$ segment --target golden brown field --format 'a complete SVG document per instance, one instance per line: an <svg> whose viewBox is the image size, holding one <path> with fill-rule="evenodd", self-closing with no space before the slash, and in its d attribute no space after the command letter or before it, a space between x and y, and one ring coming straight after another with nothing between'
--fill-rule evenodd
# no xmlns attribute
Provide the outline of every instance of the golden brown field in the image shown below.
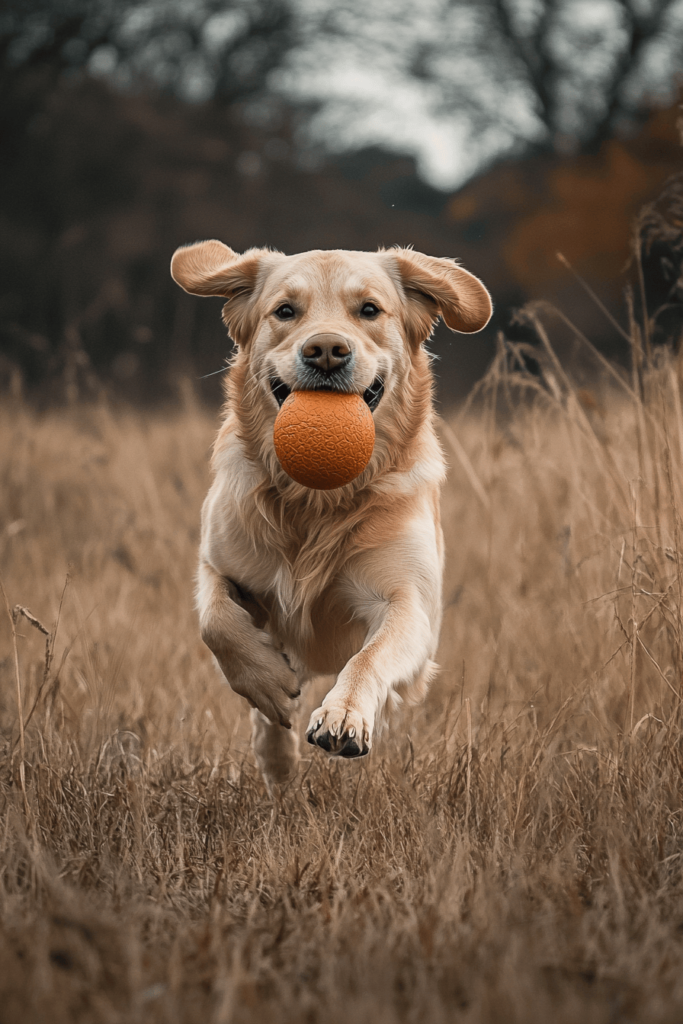
<svg viewBox="0 0 683 1024"><path fill-rule="evenodd" d="M249 751L247 706L222 684L198 636L192 605L192 578L214 418L188 401L173 415L110 411L106 405L42 414L6 401L0 414L0 569L10 607L26 606L57 637L46 671L44 634L20 612L16 620L19 679L4 601L0 634L0 1015L3 1024L87 1022L394 1024L398 1022L674 1022L683 1017L683 734L682 693L683 418L676 365L663 355L642 381L605 373L589 392L574 387L548 353L544 387L494 368L476 403L449 422L450 476L442 507L449 557L440 674L425 705L398 717L364 763L335 763L306 745L301 772L278 809L270 803ZM312 688L305 696L304 719L317 700Z"/></svg>

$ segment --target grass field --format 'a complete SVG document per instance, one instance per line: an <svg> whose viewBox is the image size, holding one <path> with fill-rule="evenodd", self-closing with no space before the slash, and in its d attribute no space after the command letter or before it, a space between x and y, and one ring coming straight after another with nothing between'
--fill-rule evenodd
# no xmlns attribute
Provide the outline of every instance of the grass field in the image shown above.
<svg viewBox="0 0 683 1024"><path fill-rule="evenodd" d="M0 570L10 608L23 605L48 629L48 637L20 611L16 616L18 677L5 602L0 624L0 1021L195 1024L461 1022L674 1022L683 1019L683 734L682 693L683 423L677 366L665 356L640 379L603 373L589 391L572 385L548 351L542 382L506 373L502 356L472 406L450 421L444 436L451 469L443 503L448 560L440 674L424 706L398 716L365 762L336 764L306 745L300 774L277 809L271 804L249 751L247 706L221 683L199 636L192 605L192 578L214 418L188 401L170 415L110 411L106 405L42 414L4 401L0 416ZM304 696L303 720L321 694L314 684Z"/></svg>

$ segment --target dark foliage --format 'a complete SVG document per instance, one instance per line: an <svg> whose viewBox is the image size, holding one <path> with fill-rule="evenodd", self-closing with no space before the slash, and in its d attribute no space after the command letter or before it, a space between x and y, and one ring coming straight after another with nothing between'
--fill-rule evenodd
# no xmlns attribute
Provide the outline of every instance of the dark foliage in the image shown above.
<svg viewBox="0 0 683 1024"><path fill-rule="evenodd" d="M683 174L676 174L669 180L656 200L644 208L637 222L636 238L645 278L648 282L647 301L653 342L661 342L669 340L680 345L683 326Z"/></svg>

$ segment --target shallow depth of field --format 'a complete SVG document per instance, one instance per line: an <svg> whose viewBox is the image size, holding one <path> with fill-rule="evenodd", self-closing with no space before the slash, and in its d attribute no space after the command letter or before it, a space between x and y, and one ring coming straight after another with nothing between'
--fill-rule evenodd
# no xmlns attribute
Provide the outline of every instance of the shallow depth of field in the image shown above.
<svg viewBox="0 0 683 1024"><path fill-rule="evenodd" d="M247 706L222 684L199 637L191 601L199 516L215 419L188 398L174 415L114 412L105 404L41 414L5 400L0 414L0 569L10 611L15 610L16 664L9 611L2 598L0 636L0 1014L1 1022L348 1023L533 1021L677 1021L683 1013L683 752L682 673L683 427L679 366L665 351L641 374L602 367L590 388L575 386L547 347L537 377L514 371L514 352L507 348L468 407L440 429L451 468L442 506L448 556L439 676L424 706L399 714L362 763L334 762L306 745L298 777L278 807L271 803L249 751ZM304 693L303 724L325 684Z"/></svg>

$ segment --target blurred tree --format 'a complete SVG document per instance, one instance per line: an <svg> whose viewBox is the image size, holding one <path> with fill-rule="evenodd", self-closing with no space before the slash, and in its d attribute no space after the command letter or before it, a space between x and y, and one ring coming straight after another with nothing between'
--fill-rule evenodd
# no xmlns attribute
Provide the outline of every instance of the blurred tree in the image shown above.
<svg viewBox="0 0 683 1024"><path fill-rule="evenodd" d="M0 13L0 86L12 123L19 124L56 75L83 69L124 86L148 84L193 101L216 97L225 102L279 96L310 107L313 135L337 151L371 143L427 152L423 167L437 185L452 187L503 154L542 149L565 153L595 151L607 137L634 129L648 100L659 94L671 99L673 81L683 68L683 0L419 0L222 0L5 0ZM17 75L22 79L21 97L14 96Z"/></svg>
<svg viewBox="0 0 683 1024"><path fill-rule="evenodd" d="M214 98L225 104L266 98L268 78L295 44L296 32L291 0L137 0L5 0L0 9L0 132L6 161L10 164L29 143L30 133L39 125L41 109L49 102L58 79L85 72L112 80L121 87L152 87L191 100Z"/></svg>
<svg viewBox="0 0 683 1024"><path fill-rule="evenodd" d="M29 379L60 373L73 393L77 382L94 381L91 364L98 370L134 337L151 334L145 321L134 321L138 291L164 293L164 288L146 278L141 258L121 268L102 248L102 225L108 217L128 217L128 247L143 237L152 206L165 206L164 174L171 177L175 168L164 167L145 204L138 198L145 185L145 169L135 160L144 147L145 134L159 124L140 101L137 118L123 118L108 83L146 93L172 93L185 99L210 99L216 137L211 144L221 159L239 144L242 133L233 109L237 103L259 103L268 95L267 80L295 42L295 21L290 0L87 0L5 0L0 6L0 135L4 144L0 169L0 218L3 228L0 250L0 377L3 365L20 366ZM165 280L167 255L180 240L164 239L155 260ZM178 146L185 164L192 138L189 131ZM84 261L80 252L86 245L95 256ZM130 209L137 203L139 214L131 225ZM92 77L108 79L99 89ZM110 111L110 123L96 121Z"/></svg>
<svg viewBox="0 0 683 1024"><path fill-rule="evenodd" d="M269 74L278 66L295 43L295 21L290 0L163 0L5 0L0 15L0 70L3 88L37 69L43 82L60 74L84 69L93 74L113 78L119 85L151 85L174 92L186 99L200 100L215 96L228 103L264 92Z"/></svg>
<svg viewBox="0 0 683 1024"><path fill-rule="evenodd" d="M432 158L432 180L442 185L455 185L502 154L538 150L568 153L595 151L607 137L636 129L644 109L657 95L671 102L676 77L683 69L683 0L422 0L418 6L411 0L338 0L334 3L300 0L308 13L308 43L294 50L281 86L293 96L318 96L322 102L312 130L333 145L366 144L372 140L396 143L411 133L414 149L443 151Z"/></svg>

